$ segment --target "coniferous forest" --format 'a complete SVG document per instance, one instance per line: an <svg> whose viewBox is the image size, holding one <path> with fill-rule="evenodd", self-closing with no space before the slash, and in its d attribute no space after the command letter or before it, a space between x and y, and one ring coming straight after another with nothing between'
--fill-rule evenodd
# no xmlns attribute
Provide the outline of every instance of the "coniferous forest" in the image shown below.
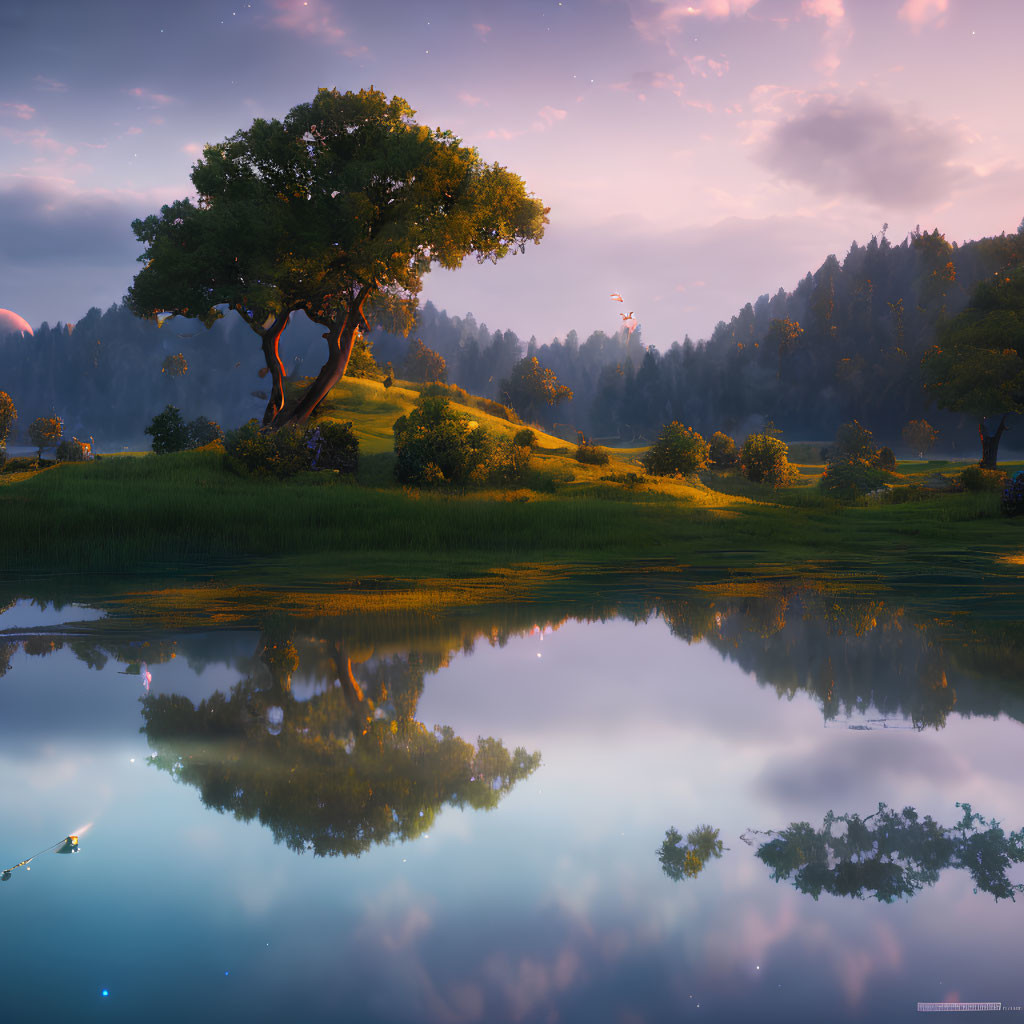
<svg viewBox="0 0 1024 1024"><path fill-rule="evenodd" d="M923 388L920 359L936 342L937 328L966 305L978 283L1024 259L1024 231L952 245L937 231L915 231L896 246L883 235L862 246L854 242L842 260L831 254L791 290L762 295L716 326L709 339L675 341L663 352L646 343L642 331L594 332L583 341L575 330L544 343L478 324L472 315L451 316L426 302L408 338L373 330L367 340L378 365L392 364L397 373L417 340L445 360L447 381L479 395L507 402L503 387L518 360L532 355L574 393L572 400L539 410L540 424L572 438L578 429L613 446L651 443L663 424L676 419L707 436L719 430L740 438L769 421L791 441L828 441L841 423L857 418L882 443L899 446L902 427L910 420L926 418L940 430L939 450L973 456L977 445L977 419L936 409ZM180 408L186 419L203 415L230 427L262 414L268 387L258 373L264 361L251 330L230 313L208 330L197 322L172 318L159 327L116 305L103 312L94 307L76 324L43 324L32 338L12 335L0 340L1 387L14 398L22 431L36 416L61 415L65 434L148 447L143 429L168 403ZM321 329L297 314L281 339L282 356L289 377L315 373L323 361Z"/></svg>

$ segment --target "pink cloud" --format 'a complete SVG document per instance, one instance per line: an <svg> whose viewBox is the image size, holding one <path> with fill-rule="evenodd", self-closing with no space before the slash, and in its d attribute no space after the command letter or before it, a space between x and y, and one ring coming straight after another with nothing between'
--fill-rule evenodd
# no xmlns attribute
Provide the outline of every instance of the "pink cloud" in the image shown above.
<svg viewBox="0 0 1024 1024"><path fill-rule="evenodd" d="M615 83L610 87L618 91L634 92L639 100L646 100L648 90L656 89L670 92L680 99L685 91L685 85L668 72L652 72L646 71L634 73L628 82Z"/></svg>
<svg viewBox="0 0 1024 1024"><path fill-rule="evenodd" d="M510 140L523 135L525 131L511 131L504 129L490 129L485 133L485 138L494 139Z"/></svg>
<svg viewBox="0 0 1024 1024"><path fill-rule="evenodd" d="M192 143L187 143L181 147L182 151L190 155L200 155L203 150L203 144L191 142Z"/></svg>
<svg viewBox="0 0 1024 1024"><path fill-rule="evenodd" d="M725 76L729 69L729 64L727 59L723 57L719 60L706 56L701 55L693 57L683 57L692 75L703 78L707 78L712 75L719 77Z"/></svg>
<svg viewBox="0 0 1024 1024"><path fill-rule="evenodd" d="M567 117L567 111L547 105L538 111L537 115L540 120L533 122L532 127L534 131L543 131L550 127L557 122L563 120Z"/></svg>
<svg viewBox="0 0 1024 1024"><path fill-rule="evenodd" d="M154 106L163 106L175 102L175 98L165 94L157 93L151 91L140 87L136 87L128 90L129 94Z"/></svg>
<svg viewBox="0 0 1024 1024"><path fill-rule="evenodd" d="M936 23L941 26L942 22L941 16L947 11L949 0L907 0L898 11L898 17L906 21L914 27L918 28L935 19L941 19Z"/></svg>
<svg viewBox="0 0 1024 1024"><path fill-rule="evenodd" d="M803 0L801 7L802 12L808 16L824 18L830 27L838 26L843 21L845 14L842 0Z"/></svg>
<svg viewBox="0 0 1024 1024"><path fill-rule="evenodd" d="M475 23L473 26L474 30L484 39L492 30L491 26L481 23Z"/></svg>
<svg viewBox="0 0 1024 1024"><path fill-rule="evenodd" d="M316 36L330 43L338 43L345 37L345 30L333 22L331 12L324 7L319 0L272 0L271 6L277 13L271 22L276 26L303 36Z"/></svg>
<svg viewBox="0 0 1024 1024"><path fill-rule="evenodd" d="M457 98L463 103L469 106L476 106L484 102L482 97L476 96L466 91L463 91L458 94Z"/></svg>
<svg viewBox="0 0 1024 1024"><path fill-rule="evenodd" d="M30 120L35 113L35 108L26 104L5 102L0 105L0 111L12 113L16 118L23 120Z"/></svg>
<svg viewBox="0 0 1024 1024"><path fill-rule="evenodd" d="M63 92L67 90L67 86L65 84L55 80L47 78L41 75L36 75L33 80L37 83L37 88L42 91Z"/></svg>

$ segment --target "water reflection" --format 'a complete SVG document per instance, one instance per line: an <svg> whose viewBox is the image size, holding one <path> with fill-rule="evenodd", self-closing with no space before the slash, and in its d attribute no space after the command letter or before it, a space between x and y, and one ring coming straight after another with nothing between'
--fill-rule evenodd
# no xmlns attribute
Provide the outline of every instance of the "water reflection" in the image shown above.
<svg viewBox="0 0 1024 1024"><path fill-rule="evenodd" d="M690 831L684 840L681 834L673 827L669 828L658 854L663 870L667 876L675 881L696 877L705 867L711 858L721 858L724 847L723 841L719 837L719 830L705 825Z"/></svg>
<svg viewBox="0 0 1024 1024"><path fill-rule="evenodd" d="M995 819L987 821L967 803L957 804L964 814L953 826L942 826L927 815L922 818L912 806L897 812L880 802L877 811L863 818L855 813L837 815L830 809L819 830L805 822L794 822L758 848L755 855L772 870L773 880L791 880L794 888L817 899L823 893L860 898L869 896L886 903L915 895L926 886L934 885L944 868L968 870L975 884L975 892L988 892L996 899L1014 899L1014 894L1024 891L1024 885L1008 880L1007 870L1024 861L1024 829L1006 834Z"/></svg>
<svg viewBox="0 0 1024 1024"><path fill-rule="evenodd" d="M481 737L474 747L446 727L429 728L415 718L424 678L424 662L414 654L365 663L357 678L341 638L333 638L322 651L337 674L327 688L302 701L291 692L292 676L300 662L293 638L271 630L263 636L259 655L273 679L267 688L251 677L238 682L227 695L217 692L197 705L178 695L148 693L142 700L144 730L153 750L152 764L198 789L204 805L244 820L258 820L291 849L322 855L359 855L375 844L413 839L428 832L442 806L492 808L520 781L537 769L541 756L519 747L510 753L499 739Z"/></svg>

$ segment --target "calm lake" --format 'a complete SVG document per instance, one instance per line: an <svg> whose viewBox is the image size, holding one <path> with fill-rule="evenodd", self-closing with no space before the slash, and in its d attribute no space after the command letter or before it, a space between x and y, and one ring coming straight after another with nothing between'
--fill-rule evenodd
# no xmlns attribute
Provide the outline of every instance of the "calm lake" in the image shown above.
<svg viewBox="0 0 1024 1024"><path fill-rule="evenodd" d="M1024 731L1018 623L977 636L958 624L917 617L895 604L791 590L751 597L642 598L583 609L571 603L479 608L460 614L396 613L299 620L270 616L246 629L147 633L105 628L100 612L17 602L0 615L0 855L2 911L0 1017L5 1021L77 1020L512 1021L574 1022L915 1020L920 1002L1024 1003L1021 961L1024 803L1020 770Z"/></svg>

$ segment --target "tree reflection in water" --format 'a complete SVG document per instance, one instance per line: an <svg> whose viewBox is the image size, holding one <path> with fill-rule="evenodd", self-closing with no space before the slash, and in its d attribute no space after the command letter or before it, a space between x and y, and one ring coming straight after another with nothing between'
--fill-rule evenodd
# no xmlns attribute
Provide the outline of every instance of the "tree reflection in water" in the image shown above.
<svg viewBox="0 0 1024 1024"><path fill-rule="evenodd" d="M937 881L942 868L966 869L974 880L975 890L990 893L996 900L1015 897L1024 887L1007 879L1007 869L1024 861L1024 829L1006 834L995 819L987 821L968 804L958 804L964 815L952 826L941 826L929 816L921 818L912 806L897 812L880 803L876 812L863 818L856 814L837 815L829 810L819 830L805 822L793 823L757 849L756 856L772 869L773 880L791 880L795 888L817 899L822 893L859 898L869 896L886 903L912 896Z"/></svg>
<svg viewBox="0 0 1024 1024"><path fill-rule="evenodd" d="M669 828L658 854L663 870L667 876L676 881L686 878L696 877L705 867L711 858L721 858L724 847L718 831L709 825L703 825L689 832L684 843L683 836L673 827Z"/></svg>
<svg viewBox="0 0 1024 1024"><path fill-rule="evenodd" d="M186 697L150 694L142 698L144 730L156 753L150 761L182 782L196 786L205 805L245 820L257 819L291 849L322 855L359 855L374 845L415 838L428 830L442 806L490 808L540 764L540 755L518 748L511 754L497 738L480 738L475 746L456 736L448 726L431 729L414 719L425 671L415 655L374 662L356 677L339 641L334 643L338 671L333 685L305 700L294 699L289 682L298 662L292 641L280 635L265 636L261 656L274 680L270 689L260 689L251 678L239 682L228 695L217 692L195 707Z"/></svg>

